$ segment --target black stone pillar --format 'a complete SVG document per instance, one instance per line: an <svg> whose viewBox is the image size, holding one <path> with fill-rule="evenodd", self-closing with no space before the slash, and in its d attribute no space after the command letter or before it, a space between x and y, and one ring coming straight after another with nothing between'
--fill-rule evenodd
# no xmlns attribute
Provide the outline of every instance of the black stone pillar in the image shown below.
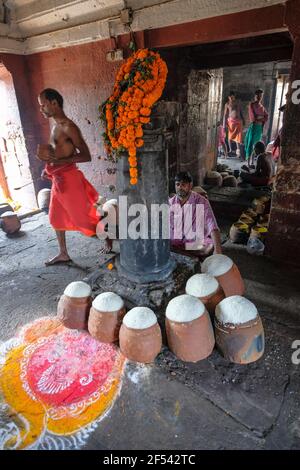
<svg viewBox="0 0 300 470"><path fill-rule="evenodd" d="M134 186L130 186L129 169L127 154L122 156L118 162L118 170L117 183L120 196L127 196L127 211L132 204L141 204L147 209L148 217L148 239L130 239L132 238L122 239L122 219L124 228L125 213L124 200L119 199L120 255L118 266L119 274L136 283L147 283L166 279L174 269L175 263L170 257L170 240L162 238L161 224L160 222L159 239L151 239L151 205L156 204L168 204L168 193L167 160L166 156L167 148L165 136L161 129L144 131L144 146L137 151L138 170L138 183ZM140 215L129 216L127 212L128 223L127 228Z"/></svg>

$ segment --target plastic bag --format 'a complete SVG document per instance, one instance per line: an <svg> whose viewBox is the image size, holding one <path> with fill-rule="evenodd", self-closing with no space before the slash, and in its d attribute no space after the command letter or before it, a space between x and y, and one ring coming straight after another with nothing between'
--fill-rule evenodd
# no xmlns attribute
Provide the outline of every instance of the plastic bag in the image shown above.
<svg viewBox="0 0 300 470"><path fill-rule="evenodd" d="M247 243L247 252L252 255L253 254L258 255L262 255L264 251L265 247L264 243L259 239L257 238L249 238L248 242Z"/></svg>

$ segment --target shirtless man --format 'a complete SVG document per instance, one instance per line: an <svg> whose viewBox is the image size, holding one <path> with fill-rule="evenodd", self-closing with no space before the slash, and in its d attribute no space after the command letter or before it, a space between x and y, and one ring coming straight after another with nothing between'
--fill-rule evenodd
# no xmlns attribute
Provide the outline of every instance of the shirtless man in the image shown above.
<svg viewBox="0 0 300 470"><path fill-rule="evenodd" d="M240 145L242 142L242 129L245 122L240 103L236 98L235 92L231 91L228 96L228 100L225 105L224 110L223 126L226 130L228 127L228 135L229 153L233 152L232 151L232 142L233 140L236 144L239 155L240 155Z"/></svg>
<svg viewBox="0 0 300 470"><path fill-rule="evenodd" d="M41 177L52 180L51 198L49 212L49 220L56 232L59 248L59 254L44 264L49 265L71 261L67 250L65 233L66 229L79 231L88 236L96 235L96 227L99 221L99 216L94 205L99 196L96 190L85 178L81 171L76 167L76 163L91 162L91 155L79 129L74 122L67 117L63 110L63 97L54 89L45 89L40 94L38 98L40 110L44 117L54 119L54 125L51 131L50 144L39 145L37 151L37 158L47 163Z"/></svg>
<svg viewBox="0 0 300 470"><path fill-rule="evenodd" d="M255 144L254 151L257 156L256 170L252 174L246 165L242 167L245 171L240 174L241 179L245 182L252 184L252 186L267 186L271 184L272 178L275 174L274 167L274 162L271 154L266 152L265 144L261 140Z"/></svg>

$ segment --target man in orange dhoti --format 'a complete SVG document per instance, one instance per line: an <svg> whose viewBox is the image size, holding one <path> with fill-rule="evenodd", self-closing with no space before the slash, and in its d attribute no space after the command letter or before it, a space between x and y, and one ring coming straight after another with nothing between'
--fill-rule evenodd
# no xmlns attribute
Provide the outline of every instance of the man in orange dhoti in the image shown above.
<svg viewBox="0 0 300 470"><path fill-rule="evenodd" d="M46 266L71 261L67 250L65 232L70 230L79 231L88 236L96 235L96 227L99 222L99 215L94 205L99 196L96 190L85 178L82 172L77 168L76 163L91 161L91 155L79 129L65 114L63 110L63 98L55 89L44 89L38 97L41 113L47 118L53 118L55 123L51 131L50 145L38 145L37 156L40 160L47 162L41 178L51 179L52 184L49 214L49 220L56 232L60 251L58 255L46 262Z"/></svg>
<svg viewBox="0 0 300 470"><path fill-rule="evenodd" d="M245 122L240 103L236 98L235 94L232 90L228 96L228 100L225 105L224 112L223 125L225 129L228 129L228 135L229 153L233 152L232 151L232 142L236 142L236 146L240 157L240 144L242 144L242 137L243 125Z"/></svg>

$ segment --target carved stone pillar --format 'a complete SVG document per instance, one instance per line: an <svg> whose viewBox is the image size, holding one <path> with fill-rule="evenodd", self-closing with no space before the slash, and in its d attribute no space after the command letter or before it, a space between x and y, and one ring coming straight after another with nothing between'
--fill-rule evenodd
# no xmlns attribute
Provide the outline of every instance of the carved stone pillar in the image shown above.
<svg viewBox="0 0 300 470"><path fill-rule="evenodd" d="M300 10L300 2L297 0L289 0L286 5L285 22L288 27L294 42L290 80L290 85L288 94L287 105L284 117L282 136L281 163L278 169L272 201L269 231L269 235L267 240L266 251L272 257L292 262L296 264L300 264L300 102Z"/></svg>

